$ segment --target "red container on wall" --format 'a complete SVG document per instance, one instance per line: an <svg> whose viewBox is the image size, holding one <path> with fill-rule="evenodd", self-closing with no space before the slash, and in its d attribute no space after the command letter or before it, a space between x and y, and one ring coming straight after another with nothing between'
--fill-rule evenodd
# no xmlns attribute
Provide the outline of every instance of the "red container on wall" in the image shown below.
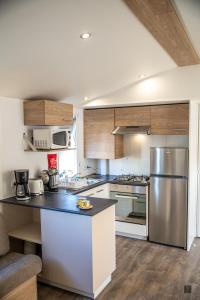
<svg viewBox="0 0 200 300"><path fill-rule="evenodd" d="M48 161L48 169L56 169L57 171L58 167L58 159L57 154L49 154L47 155Z"/></svg>

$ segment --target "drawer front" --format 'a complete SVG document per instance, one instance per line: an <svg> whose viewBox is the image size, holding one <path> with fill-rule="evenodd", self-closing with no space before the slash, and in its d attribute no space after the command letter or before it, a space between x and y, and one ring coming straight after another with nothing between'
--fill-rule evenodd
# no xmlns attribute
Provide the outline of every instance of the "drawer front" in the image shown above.
<svg viewBox="0 0 200 300"><path fill-rule="evenodd" d="M95 197L104 198L108 198L109 194L109 184L103 184L101 185L97 186L99 187L92 188L86 191L79 194L77 195L82 196Z"/></svg>
<svg viewBox="0 0 200 300"><path fill-rule="evenodd" d="M146 186L136 186L126 185L114 184L110 184L110 189L111 191L122 192L133 193L142 194L146 194Z"/></svg>

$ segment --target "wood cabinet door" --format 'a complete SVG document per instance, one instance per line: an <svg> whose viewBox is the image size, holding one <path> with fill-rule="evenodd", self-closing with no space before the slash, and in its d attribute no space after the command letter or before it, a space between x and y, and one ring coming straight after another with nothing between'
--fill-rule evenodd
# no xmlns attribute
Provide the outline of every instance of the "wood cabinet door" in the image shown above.
<svg viewBox="0 0 200 300"><path fill-rule="evenodd" d="M24 125L45 125L45 113L44 115L45 109L45 102L42 100L38 100L36 101L26 101L23 103L24 109Z"/></svg>
<svg viewBox="0 0 200 300"><path fill-rule="evenodd" d="M123 136L115 136L111 133L114 128L114 109L112 108L110 109L93 109L84 111L84 152L86 158L103 159L112 159L122 157L123 153Z"/></svg>
<svg viewBox="0 0 200 300"><path fill-rule="evenodd" d="M148 106L144 106L142 107L129 107L115 108L115 126L150 126L150 107Z"/></svg>
<svg viewBox="0 0 200 300"><path fill-rule="evenodd" d="M151 106L151 134L163 135L187 135L189 132L189 104L173 104L168 105L163 105Z"/></svg>
<svg viewBox="0 0 200 300"><path fill-rule="evenodd" d="M70 104L57 102L55 101L45 101L45 125L71 125L73 122L73 106Z"/></svg>
<svg viewBox="0 0 200 300"><path fill-rule="evenodd" d="M54 101L46 100L36 100L32 101L25 101L24 104L24 125L49 125L49 126L53 125L57 126L62 125L71 125L73 121L73 105Z"/></svg>

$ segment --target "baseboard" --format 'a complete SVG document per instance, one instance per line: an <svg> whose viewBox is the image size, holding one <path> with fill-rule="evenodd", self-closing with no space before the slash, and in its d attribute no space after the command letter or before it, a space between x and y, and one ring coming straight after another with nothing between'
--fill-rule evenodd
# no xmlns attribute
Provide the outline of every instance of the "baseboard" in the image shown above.
<svg viewBox="0 0 200 300"><path fill-rule="evenodd" d="M94 300L104 289L111 281L111 275L107 277L105 281L104 279L104 282L98 287L94 293Z"/></svg>
<svg viewBox="0 0 200 300"><path fill-rule="evenodd" d="M61 289L65 290L81 295L94 299L98 296L111 281L111 275L107 277L103 283L98 287L94 293L89 293L79 290L56 283L48 280L44 278L40 275L38 277L38 281L49 285L54 286Z"/></svg>

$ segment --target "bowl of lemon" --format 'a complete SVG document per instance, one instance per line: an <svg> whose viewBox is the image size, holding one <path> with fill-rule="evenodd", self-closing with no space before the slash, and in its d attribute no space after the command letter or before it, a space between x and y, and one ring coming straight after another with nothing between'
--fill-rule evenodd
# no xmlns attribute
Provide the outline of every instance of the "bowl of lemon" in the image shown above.
<svg viewBox="0 0 200 300"><path fill-rule="evenodd" d="M77 204L77 205L80 209L87 210L92 208L93 206L90 202L89 200L83 199L79 199L76 204Z"/></svg>

